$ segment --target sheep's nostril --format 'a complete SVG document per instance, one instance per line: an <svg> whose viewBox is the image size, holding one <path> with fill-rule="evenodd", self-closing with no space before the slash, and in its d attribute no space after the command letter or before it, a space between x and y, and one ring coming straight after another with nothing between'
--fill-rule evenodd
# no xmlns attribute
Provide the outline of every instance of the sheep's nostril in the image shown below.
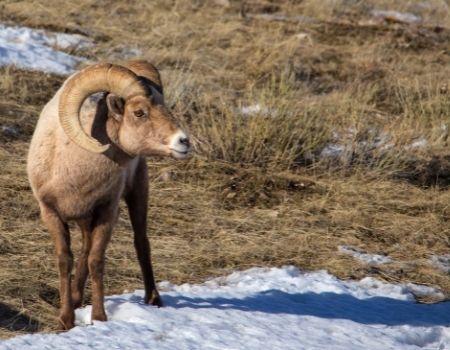
<svg viewBox="0 0 450 350"><path fill-rule="evenodd" d="M179 139L179 142L187 147L190 147L190 143L189 138L185 137L183 137Z"/></svg>

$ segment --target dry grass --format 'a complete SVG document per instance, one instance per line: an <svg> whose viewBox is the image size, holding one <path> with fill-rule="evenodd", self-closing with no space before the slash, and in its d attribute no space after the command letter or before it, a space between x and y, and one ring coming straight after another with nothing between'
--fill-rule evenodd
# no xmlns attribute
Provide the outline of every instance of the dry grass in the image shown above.
<svg viewBox="0 0 450 350"><path fill-rule="evenodd" d="M157 279L178 283L201 281L210 277L253 266L293 264L307 270L325 269L342 278L359 278L370 275L391 281L407 281L429 284L450 293L450 278L429 263L429 256L449 253L450 160L448 149L448 117L450 113L450 13L444 2L432 1L423 9L415 1L320 1L263 1L231 1L229 6L197 1L118 2L81 0L75 5L66 1L6 0L0 4L0 20L42 28L83 33L95 39L96 47L80 53L94 60L124 61L130 48L135 48L161 68L169 105L195 135L196 157L185 164L159 159L149 161L151 177L150 231ZM40 110L65 78L9 68L0 69L0 127L15 127L17 134L0 129L0 315L0 336L6 337L22 332L54 330L57 303L57 277L50 241L29 188L25 172L26 149ZM109 294L142 287L131 241L131 228L126 215L121 216L108 252L106 286ZM340 244L356 246L368 252L389 254L395 262L375 268L338 252ZM372 9L396 9L422 16L425 24L413 25L372 20ZM344 150L336 156L323 157L324 146L332 144ZM241 107L260 105L258 113L242 115ZM269 14L289 14L290 18L270 18ZM75 250L79 249L79 240L74 238Z"/></svg>

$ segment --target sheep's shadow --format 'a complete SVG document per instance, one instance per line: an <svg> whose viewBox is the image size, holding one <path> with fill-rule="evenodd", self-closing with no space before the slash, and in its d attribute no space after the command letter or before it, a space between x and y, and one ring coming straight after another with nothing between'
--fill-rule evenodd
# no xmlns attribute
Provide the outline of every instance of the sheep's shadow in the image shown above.
<svg viewBox="0 0 450 350"><path fill-rule="evenodd" d="M242 299L234 298L192 298L180 296L163 295L163 300L166 306L177 308L209 309L254 311L273 314L286 314L310 316L332 319L345 319L364 324L381 324L389 326L400 325L423 326L450 326L450 302L445 302L434 304L419 304L412 301L405 301L382 297L375 297L364 299L359 299L347 294L338 294L329 292L321 293L305 293L291 294L277 290L269 290Z"/></svg>
<svg viewBox="0 0 450 350"><path fill-rule="evenodd" d="M39 321L33 318L6 304L0 302L0 328L11 331L23 331L29 333L33 333L39 331Z"/></svg>

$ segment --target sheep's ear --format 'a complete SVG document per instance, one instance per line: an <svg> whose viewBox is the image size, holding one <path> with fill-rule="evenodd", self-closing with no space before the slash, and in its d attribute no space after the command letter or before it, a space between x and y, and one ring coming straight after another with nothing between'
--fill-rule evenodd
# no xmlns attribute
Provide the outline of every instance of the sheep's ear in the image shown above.
<svg viewBox="0 0 450 350"><path fill-rule="evenodd" d="M122 98L116 95L112 94L108 94L106 100L108 108L111 113L112 116L118 121L119 121L123 118L125 102Z"/></svg>
<svg viewBox="0 0 450 350"><path fill-rule="evenodd" d="M164 97L162 93L152 86L150 85L151 96L152 98L153 103L158 104L164 105Z"/></svg>

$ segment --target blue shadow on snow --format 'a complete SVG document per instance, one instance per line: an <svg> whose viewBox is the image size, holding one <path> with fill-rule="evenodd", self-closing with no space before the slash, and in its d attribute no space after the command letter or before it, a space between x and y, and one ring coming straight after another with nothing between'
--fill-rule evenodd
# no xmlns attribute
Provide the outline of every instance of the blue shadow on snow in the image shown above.
<svg viewBox="0 0 450 350"><path fill-rule="evenodd" d="M450 302L445 302L434 304L419 304L412 301L405 301L382 297L374 297L366 299L359 299L347 294L338 294L329 292L319 293L290 294L279 290L268 290L242 299L212 298L192 298L180 296L163 295L163 301L165 305L175 308L180 308L234 310L260 312L274 314L285 314L311 316L332 319L345 319L364 324L383 324L388 326L399 325L424 326L450 326Z"/></svg>

